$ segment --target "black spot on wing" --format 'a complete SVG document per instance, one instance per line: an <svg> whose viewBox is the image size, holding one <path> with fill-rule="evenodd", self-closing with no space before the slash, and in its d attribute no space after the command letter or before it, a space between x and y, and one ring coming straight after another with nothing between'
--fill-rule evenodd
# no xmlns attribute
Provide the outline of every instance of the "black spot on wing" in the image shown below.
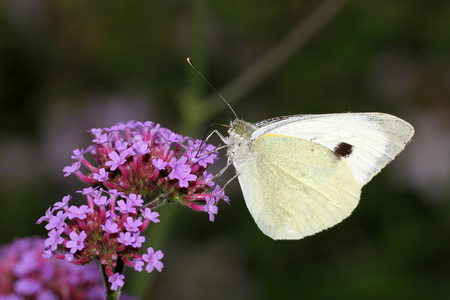
<svg viewBox="0 0 450 300"><path fill-rule="evenodd" d="M353 146L347 143L343 142L341 142L334 148L334 152L337 156L346 158L347 157L353 152Z"/></svg>

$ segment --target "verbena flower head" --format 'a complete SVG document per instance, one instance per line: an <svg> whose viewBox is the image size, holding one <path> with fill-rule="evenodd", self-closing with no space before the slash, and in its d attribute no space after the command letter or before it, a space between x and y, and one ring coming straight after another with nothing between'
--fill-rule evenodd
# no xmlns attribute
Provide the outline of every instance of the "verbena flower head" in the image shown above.
<svg viewBox="0 0 450 300"><path fill-rule="evenodd" d="M68 264L56 259L46 259L42 257L43 245L44 239L35 237L17 239L11 244L0 247L0 299L44 299L48 300L65 299L76 299L80 300L89 299L104 299L106 290L101 275L98 270L98 266L94 264L87 265L83 267L72 264ZM123 294L121 299L135 299Z"/></svg>
<svg viewBox="0 0 450 300"><path fill-rule="evenodd" d="M138 271L145 269L149 273L154 269L161 272L164 264L160 261L164 255L160 250L156 251L149 247L146 254L138 254L146 238L142 234L149 224L160 222L158 213L153 210L167 202L177 202L198 211L207 212L210 221L214 221L214 215L218 213L217 203L220 199L229 202L222 189L215 183L213 175L207 172L208 166L218 159L215 146L176 134L151 122L144 123L131 121L126 124L120 123L110 128L89 130L94 135L93 144L85 150L76 149L72 158L76 160L72 165L64 168L65 176L75 174L84 182L91 186L78 192L86 197L86 203L74 205L70 195L66 196L47 210L46 214L38 220L48 222L45 228L49 231L48 237L45 241L45 252L47 257L53 256L79 265L86 264L95 259L100 262L112 290L118 290L124 283L122 272L124 264Z"/></svg>
<svg viewBox="0 0 450 300"><path fill-rule="evenodd" d="M221 199L229 201L222 189L218 188L212 180L213 176L206 171L208 167L218 159L218 153L215 146L177 134L152 122L139 122L131 121L125 124L120 122L110 128L98 129L91 129L90 133L94 135L93 144L85 150L76 149L72 157L75 161L72 165L64 168L65 176L75 174L83 181L93 187L100 187L106 190L116 190L127 195L133 193L141 196L145 199L153 202L147 205L152 209L169 200L173 200L198 211L205 211L206 197L214 198L215 204ZM85 156L91 156L91 160Z"/></svg>

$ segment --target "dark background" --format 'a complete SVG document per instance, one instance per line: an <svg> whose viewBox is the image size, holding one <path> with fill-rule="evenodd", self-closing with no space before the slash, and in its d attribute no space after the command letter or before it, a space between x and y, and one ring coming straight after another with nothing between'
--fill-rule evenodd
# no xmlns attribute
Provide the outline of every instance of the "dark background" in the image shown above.
<svg viewBox="0 0 450 300"><path fill-rule="evenodd" d="M232 104L239 117L251 122L288 114L374 111L390 113L409 121L417 129L413 141L399 157L363 189L361 203L350 217L332 229L298 241L273 241L260 232L246 209L238 183L234 181L226 190L232 205L221 204L215 223L210 223L207 216L178 205L167 205L160 210L161 222L150 228L146 245L165 252L163 273L127 272L125 290L144 299L399 299L444 298L450 294L450 203L449 199L450 149L450 49L449 2L444 0L374 1L286 1L237 0L100 1L0 0L0 243L5 244L20 236L47 235L43 225L34 224L51 204L85 186L74 177L63 178L62 167L71 164L72 149L87 147L91 138L87 129L114 125L117 121L152 120L179 133L200 139L210 123L227 123L234 117L223 102L185 62L190 56L207 78ZM223 180L234 175L230 170Z"/></svg>

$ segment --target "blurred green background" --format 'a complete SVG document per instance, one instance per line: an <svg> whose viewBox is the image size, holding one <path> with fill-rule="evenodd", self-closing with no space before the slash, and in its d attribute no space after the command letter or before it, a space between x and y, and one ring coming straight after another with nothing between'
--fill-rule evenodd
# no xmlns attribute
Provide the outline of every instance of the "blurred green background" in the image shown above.
<svg viewBox="0 0 450 300"><path fill-rule="evenodd" d="M190 56L196 65L233 106L239 117L251 122L288 114L374 111L390 113L409 121L417 130L413 141L399 157L363 189L361 203L350 217L332 229L298 241L273 241L260 232L246 209L237 180L229 185L226 191L231 200L231 206L221 203L216 221L210 224L207 214L200 214L178 205L167 205L160 210L162 222L151 227L146 245L165 252L163 273L126 273L125 291L145 299L422 299L444 299L450 294L450 22L450 3L444 0L374 1L301 1L221 0L103 1L0 0L0 212L1 244L9 243L17 236L47 235L43 225L34 224L51 204L85 186L74 177L63 178L62 167L71 164L72 149L86 147L92 139L87 129L114 125L117 121L152 120L179 133L200 139L210 123L228 123L233 116L226 106L185 61ZM223 183L234 174L231 170L224 175Z"/></svg>

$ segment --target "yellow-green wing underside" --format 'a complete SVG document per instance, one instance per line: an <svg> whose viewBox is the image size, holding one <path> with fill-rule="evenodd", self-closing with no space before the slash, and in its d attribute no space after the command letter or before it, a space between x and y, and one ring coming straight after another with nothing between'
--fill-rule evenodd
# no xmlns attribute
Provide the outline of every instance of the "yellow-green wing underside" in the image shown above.
<svg viewBox="0 0 450 300"><path fill-rule="evenodd" d="M254 141L252 148L255 158L240 165L238 170L240 183L248 209L259 227L265 234L274 239L299 239L335 225L350 215L358 203L361 191L346 161L327 148L307 140L282 135L266 134Z"/></svg>

